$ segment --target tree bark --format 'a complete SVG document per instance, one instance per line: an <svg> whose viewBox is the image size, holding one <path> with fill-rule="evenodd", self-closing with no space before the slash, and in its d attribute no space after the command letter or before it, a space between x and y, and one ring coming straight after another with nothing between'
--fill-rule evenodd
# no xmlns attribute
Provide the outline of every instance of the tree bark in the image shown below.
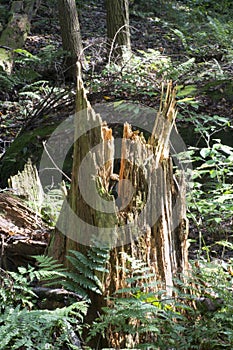
<svg viewBox="0 0 233 350"><path fill-rule="evenodd" d="M58 0L58 5L59 19L61 30L62 42L63 48L66 52L66 56L65 65L66 68L65 75L71 79L75 79L76 75L76 62L80 61L82 65L85 65L85 61L80 30L80 26L78 16L75 0Z"/></svg>
<svg viewBox="0 0 233 350"><path fill-rule="evenodd" d="M36 12L40 4L40 0L33 0L31 1L24 0L20 1L13 1L11 7L10 11L12 14L8 23L6 27L3 31L0 38L0 66L6 71L10 74L12 70L13 66L13 50L22 48L24 44L28 34L30 30L30 23L33 16Z"/></svg>
<svg viewBox="0 0 233 350"><path fill-rule="evenodd" d="M131 51L130 33L129 22L129 5L128 0L106 0L106 5L107 17L106 21L107 25L107 36L109 40L109 44L111 45L110 54L111 54L120 61Z"/></svg>

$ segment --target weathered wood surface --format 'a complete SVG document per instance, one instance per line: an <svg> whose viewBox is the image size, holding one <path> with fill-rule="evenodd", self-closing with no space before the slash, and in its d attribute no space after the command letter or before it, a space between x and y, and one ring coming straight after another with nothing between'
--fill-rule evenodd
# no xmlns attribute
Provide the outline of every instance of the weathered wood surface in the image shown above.
<svg viewBox="0 0 233 350"><path fill-rule="evenodd" d="M5 269L16 270L18 266L27 266L28 264L33 262L32 255L43 254L47 246L49 237L51 231L39 216L31 209L23 203L23 201L10 193L5 192L0 194L0 266Z"/></svg>
<svg viewBox="0 0 233 350"><path fill-rule="evenodd" d="M42 204L44 197L44 192L41 184L36 166L32 164L30 157L22 170L22 172L18 172L15 176L11 176L8 181L9 187L14 193L32 203L34 203L35 207L40 208Z"/></svg>

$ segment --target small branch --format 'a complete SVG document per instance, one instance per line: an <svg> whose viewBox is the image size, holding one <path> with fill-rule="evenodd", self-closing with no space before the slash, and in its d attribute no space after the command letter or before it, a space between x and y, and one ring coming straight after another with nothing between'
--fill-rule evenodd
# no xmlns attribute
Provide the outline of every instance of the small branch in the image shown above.
<svg viewBox="0 0 233 350"><path fill-rule="evenodd" d="M54 166L69 182L71 182L71 178L68 177L57 165L49 153L47 148L46 145L46 141L43 141L43 146L46 153Z"/></svg>
<svg viewBox="0 0 233 350"><path fill-rule="evenodd" d="M129 25L125 24L119 28L115 34L113 39L112 42L110 51L108 60L108 64L109 66L111 62L111 58L113 51L117 36L122 29L127 26Z"/></svg>

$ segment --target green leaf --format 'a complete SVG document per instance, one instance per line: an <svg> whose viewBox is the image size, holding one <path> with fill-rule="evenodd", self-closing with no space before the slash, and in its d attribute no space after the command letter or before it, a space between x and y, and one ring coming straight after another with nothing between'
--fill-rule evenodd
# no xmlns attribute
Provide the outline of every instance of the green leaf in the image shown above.
<svg viewBox="0 0 233 350"><path fill-rule="evenodd" d="M24 49L15 49L14 52L24 56L31 59L35 61L40 61L40 59L36 56L32 54L28 51Z"/></svg>
<svg viewBox="0 0 233 350"><path fill-rule="evenodd" d="M202 148L200 152L200 155L204 158L205 158L210 155L211 151L211 149L209 148Z"/></svg>
<svg viewBox="0 0 233 350"><path fill-rule="evenodd" d="M214 170L210 170L210 177L213 178L217 177L218 176L218 172L217 171L213 169Z"/></svg>
<svg viewBox="0 0 233 350"><path fill-rule="evenodd" d="M222 218L219 217L215 217L214 220L217 224L218 223L222 222Z"/></svg>

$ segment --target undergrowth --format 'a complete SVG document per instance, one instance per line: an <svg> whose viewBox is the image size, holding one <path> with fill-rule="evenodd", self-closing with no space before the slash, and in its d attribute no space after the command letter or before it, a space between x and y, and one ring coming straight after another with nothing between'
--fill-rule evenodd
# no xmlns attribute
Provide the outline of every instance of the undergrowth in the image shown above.
<svg viewBox="0 0 233 350"><path fill-rule="evenodd" d="M229 119L218 116L198 115L194 113L189 113L189 117L186 117L186 121L192 130L196 143L189 147L187 151L176 156L181 160L188 157L192 165L191 179L187 193L187 199L188 217L197 229L198 235L197 241L199 247L196 252L196 258L204 257L209 261L216 255L216 241L223 240L232 242L231 223L232 212L233 188L232 182L233 174L233 147L224 143L220 137L224 129L231 133L232 127ZM221 254L224 259L229 257L225 255L225 249L223 249Z"/></svg>
<svg viewBox="0 0 233 350"><path fill-rule="evenodd" d="M162 287L160 282L156 281L146 264L129 256L126 256L127 263L125 267L119 267L127 276L125 288L119 290L113 295L108 298L108 307L104 307L101 314L90 327L88 339L81 339L84 318L88 307L87 299L90 292L102 293L101 275L106 273L106 261L109 257L106 251L96 247L90 249L87 255L71 250L69 260L75 268L74 272L69 272L50 257L42 256L35 257L37 261L37 267L19 268L19 272L11 272L1 271L0 302L1 313L0 322L0 333L1 349L78 349L92 338L101 335L107 338L112 345L115 341L115 348L176 350L201 349L231 349L233 345L233 325L232 314L233 308L232 297L233 259L227 263L212 262L212 263L201 262L190 265L190 270L187 275L175 280L173 286ZM38 298L35 287L39 282L51 289L55 283L56 289L60 286L68 287L80 301L71 301L62 307L51 310L38 308ZM233 245L228 243L227 248L233 250ZM96 279L96 273L101 274Z"/></svg>
<svg viewBox="0 0 233 350"><path fill-rule="evenodd" d="M93 247L88 250L87 256L77 251L70 251L67 258L75 270L74 272L69 271L56 261L47 256L35 256L36 262L36 267L19 267L17 272L7 271L1 270L0 287L0 308L1 312L0 323L0 348L5 350L12 349L38 350L47 349L80 349L82 341L81 335L84 324L84 317L87 311L90 301L88 292L92 291L98 294L102 294L102 282L103 274L107 273L106 264L108 257L108 250L95 247ZM58 307L54 309L40 309L40 304L46 304L44 300L39 300L37 293L37 287L41 287L56 291L60 287L62 292L67 291L68 299L65 300L63 307ZM72 292L69 298L69 291Z"/></svg>
<svg viewBox="0 0 233 350"><path fill-rule="evenodd" d="M233 345L233 327L232 313L233 305L231 296L232 292L232 275L221 266L213 264L203 264L192 268L189 276L175 281L176 287L171 287L172 295L164 289L157 292L148 292L155 289L155 284L149 281L149 272L146 266L141 262L132 260L129 256L128 267L125 272L129 276L126 281L128 287L117 291L116 295L108 300L110 306L103 309L104 313L96 321L90 329L90 339L98 334L110 339L115 348L175 350L202 349L231 349ZM142 276L149 282L140 283ZM229 268L233 266L231 261Z"/></svg>
<svg viewBox="0 0 233 350"><path fill-rule="evenodd" d="M76 334L74 338L74 333L81 334L83 318L87 311L87 303L84 301L73 302L66 306L52 310L38 308L38 297L34 288L38 283L44 280L52 280L65 279L64 268L50 257L37 256L38 268L31 267L25 268L21 267L15 272L1 270L0 287L0 307L1 311L0 324L0 339L1 349L7 350L14 349L42 350L43 349L80 349L75 344L79 338Z"/></svg>

